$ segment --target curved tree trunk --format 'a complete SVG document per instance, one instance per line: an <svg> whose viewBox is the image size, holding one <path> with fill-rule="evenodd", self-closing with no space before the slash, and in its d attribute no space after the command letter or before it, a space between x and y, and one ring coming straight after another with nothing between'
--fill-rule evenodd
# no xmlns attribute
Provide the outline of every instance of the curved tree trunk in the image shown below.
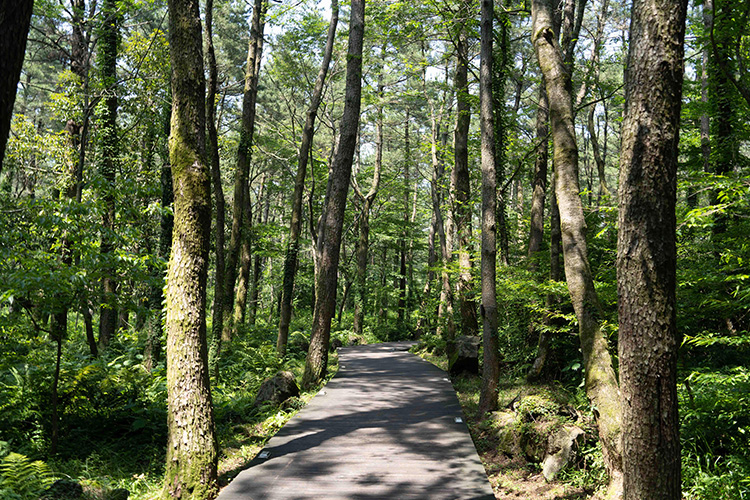
<svg viewBox="0 0 750 500"><path fill-rule="evenodd" d="M290 225L290 232L284 266L282 295L279 316L279 330L277 342L277 351L280 356L285 355L292 312L292 299L299 252L299 240L301 232L302 210L302 203L307 164L314 134L314 126L323 91L326 76L330 65L339 13L339 7L338 0L331 0L331 19L329 25L326 44L320 70L317 77L305 123L298 158L298 165L292 203L292 213Z"/></svg>
<svg viewBox="0 0 750 500"><path fill-rule="evenodd" d="M341 121L340 138L329 177L324 211L321 222L318 247L320 251L320 260L310 345L303 377L303 385L309 387L320 382L327 372L327 367L331 320L335 311L339 256L345 206L358 134L361 97L362 55L365 4L365 0L352 0L347 60L345 104Z"/></svg>
<svg viewBox="0 0 750 500"><path fill-rule="evenodd" d="M209 381L206 330L206 291L210 242L211 208L210 171L206 162L205 139L205 99L201 29L198 0L169 0L170 57L172 69L171 81L173 104L169 144L174 190L174 234L165 291L166 299L168 423L168 442L162 499L202 500L212 498L218 492L217 475L218 448L214 426L214 416Z"/></svg>
<svg viewBox="0 0 750 500"><path fill-rule="evenodd" d="M553 15L550 0L532 0L532 39L539 63L545 77L550 111L550 122L554 147L555 183L558 207L560 212L565 274L570 295L579 325L579 333L585 371L585 381L587 394L592 403L598 423L605 464L610 477L609 498L618 498L621 492L622 458L621 435L621 413L618 383L613 369L607 343L599 324L599 305L588 260L584 215L579 193L578 168L578 152L575 134L570 74L564 63L561 51L557 43L553 25Z"/></svg>
<svg viewBox="0 0 750 500"><path fill-rule="evenodd" d="M677 179L679 128L682 87L685 26L687 2L635 0L633 4L625 97L626 101L622 130L622 150L620 160L617 269L619 322L619 354L622 395L624 500L660 499L677 500L681 498L681 469L677 390L676 386L679 339L676 326L676 221L675 214Z"/></svg>

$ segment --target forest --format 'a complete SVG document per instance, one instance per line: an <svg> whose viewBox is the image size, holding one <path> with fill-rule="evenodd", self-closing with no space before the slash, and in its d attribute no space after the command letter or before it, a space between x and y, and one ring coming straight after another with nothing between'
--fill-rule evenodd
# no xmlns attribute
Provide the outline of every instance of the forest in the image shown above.
<svg viewBox="0 0 750 500"><path fill-rule="evenodd" d="M461 337L481 337L479 375L454 378L478 449L489 473L497 443L489 439L493 412L512 406L522 392L569 409L589 426L576 466L557 477L581 498L750 500L750 133L750 0L422 0L22 0L0 4L0 323L0 499L47 499L56 480L82 486L84 500L211 499L337 370L336 346L416 339L420 356L446 364ZM282 370L292 371L303 393L280 406L254 404L260 383ZM523 470L538 474L539 464L524 460Z"/></svg>

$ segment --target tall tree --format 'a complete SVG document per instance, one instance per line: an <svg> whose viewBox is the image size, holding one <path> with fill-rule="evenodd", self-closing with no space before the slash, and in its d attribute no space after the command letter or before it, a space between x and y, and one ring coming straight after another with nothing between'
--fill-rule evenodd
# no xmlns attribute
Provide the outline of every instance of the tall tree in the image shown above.
<svg viewBox="0 0 750 500"><path fill-rule="evenodd" d="M206 500L218 492L217 477L218 446L215 434L213 406L209 382L206 330L206 294L210 239L211 213L210 170L206 162L205 139L205 90L201 27L198 0L169 0L170 57L172 70L171 83L173 102L169 146L174 192L174 231L165 292L166 299L168 444L162 499Z"/></svg>
<svg viewBox="0 0 750 500"><path fill-rule="evenodd" d="M329 175L323 214L319 223L318 246L320 257L319 268L316 279L316 294L310 345L303 378L303 385L310 386L320 381L326 375L327 367L331 320L335 311L338 267L345 206L358 134L361 99L362 53L365 19L365 0L352 0L350 20L347 59L345 101L338 144Z"/></svg>
<svg viewBox="0 0 750 500"><path fill-rule="evenodd" d="M223 329L217 353L221 353L221 345L229 342L232 337L235 282L237 278L237 269L243 243L243 227L245 223L244 215L247 211L249 172L255 123L258 81L265 23L265 11L269 0L255 0L253 11L250 42L249 40L245 77L240 137L237 153L237 166L235 176L232 223L229 247L227 251L223 303Z"/></svg>
<svg viewBox="0 0 750 500"><path fill-rule="evenodd" d="M384 85L383 80L384 66L378 74L376 116L376 139L375 162L372 180L368 192L363 193L354 175L352 178L352 186L360 203L360 211L358 225L358 238L356 246L356 259L357 267L356 271L355 304L353 323L353 332L360 336L363 332L365 315L367 307L368 292L366 284L366 280L369 254L370 212L375 201L380 185L384 145L383 136L383 101ZM386 49L383 45L383 54Z"/></svg>
<svg viewBox="0 0 750 500"><path fill-rule="evenodd" d="M456 71L454 81L456 96L456 124L454 134L454 167L451 174L451 192L453 216L458 238L458 249L459 278L457 286L462 333L466 335L475 335L478 330L475 302L470 298L472 273L471 254L471 241L472 237L471 222L471 204L468 142L471 117L471 110L468 77L469 55L468 25L473 0L461 0L459 11L458 32L456 38Z"/></svg>
<svg viewBox="0 0 750 500"><path fill-rule="evenodd" d="M215 253L214 298L212 310L212 361L216 361L216 349L221 340L221 336L223 329L223 311L225 296L225 226L226 214L224 194L222 183L216 117L216 98L218 83L218 73L213 36L213 17L214 5L213 0L205 0L205 42L208 71L206 106L207 143L211 166L212 187L215 201ZM216 367L212 366L213 373Z"/></svg>
<svg viewBox="0 0 750 500"><path fill-rule="evenodd" d="M675 214L680 114L682 90L685 25L688 2L634 0L632 10L620 163L617 269L619 324L619 354L622 397L624 500L677 500L681 498L681 470L677 391L676 384L679 341L676 325L676 221Z"/></svg>
<svg viewBox="0 0 750 500"><path fill-rule="evenodd" d="M292 312L292 299L296 272L297 268L302 219L302 204L307 165L314 135L315 122L322 97L325 81L331 61L335 36L339 15L339 5L338 0L331 0L331 15L322 62L316 81L302 134L302 138L298 154L298 165L293 194L290 230L284 266L282 296L279 315L279 330L277 342L277 351L281 357L285 354Z"/></svg>
<svg viewBox="0 0 750 500"><path fill-rule="evenodd" d="M481 256L481 311L483 326L483 374L479 405L479 413L497 410L499 368L498 359L498 318L496 284L496 236L497 182L495 158L495 139L494 134L495 124L494 101L492 89L493 61L493 27L494 11L493 0L481 0L480 87L480 114L482 181L482 233Z"/></svg>
<svg viewBox="0 0 750 500"><path fill-rule="evenodd" d="M3 56L0 60L0 99L0 172L2 172L2 167L13 111L17 88L24 59L33 6L33 0L20 0L13 2L3 1L0 5L0 52Z"/></svg>
<svg viewBox="0 0 750 500"><path fill-rule="evenodd" d="M104 0L102 7L102 24L99 33L97 54L103 94L103 106L98 107L101 140L100 164L101 186L100 191L104 207L102 218L102 229L100 251L104 264L101 282L102 296L99 327L99 347L104 350L116 333L118 314L116 296L117 283L115 278L116 268L114 256L115 244L115 201L118 148L117 112L118 105L117 88L117 58L119 39L120 14L115 0Z"/></svg>
<svg viewBox="0 0 750 500"><path fill-rule="evenodd" d="M539 100L537 108L535 125L536 129L535 147L536 151L534 169L532 198L530 216L530 232L528 250L529 266L532 271L537 271L539 267L539 253L541 249L544 233L544 210L548 172L548 138L549 130L548 125L549 117L545 83L542 76L539 87Z"/></svg>
<svg viewBox="0 0 750 500"><path fill-rule="evenodd" d="M563 58L564 53L558 44L553 21L553 10L550 0L532 0L532 39L539 64L545 77L554 150L555 180L555 189L561 222L565 274L569 292L578 321L581 346L585 371L585 383L587 395L595 408L605 463L610 479L608 497L615 498L620 495L622 475L621 438L621 416L618 384L605 338L599 324L600 308L589 263L585 229L585 222L580 194L578 175L578 151L575 134L571 76Z"/></svg>

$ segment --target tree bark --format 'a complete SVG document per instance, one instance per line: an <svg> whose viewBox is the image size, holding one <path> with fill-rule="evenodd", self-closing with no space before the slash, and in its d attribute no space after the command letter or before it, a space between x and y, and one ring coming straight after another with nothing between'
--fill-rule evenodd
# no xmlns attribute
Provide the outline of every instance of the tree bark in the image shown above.
<svg viewBox="0 0 750 500"><path fill-rule="evenodd" d="M535 273L539 267L539 255L544 235L544 209L548 171L548 138L549 132L548 123L549 117L545 83L542 78L539 89L539 102L536 114L536 156L534 170L532 198L530 216L530 231L528 251L529 269Z"/></svg>
<svg viewBox="0 0 750 500"><path fill-rule="evenodd" d="M482 233L481 256L481 291L482 303L481 308L483 328L483 373L479 404L479 415L497 410L499 369L498 356L498 318L496 288L496 239L497 181L495 163L495 139L494 134L495 124L494 99L492 89L493 63L493 23L494 15L493 0L481 0L480 92L481 163L482 167ZM502 25L501 30L507 29Z"/></svg>
<svg viewBox="0 0 750 500"><path fill-rule="evenodd" d="M211 362L215 364L211 369L211 374L216 374L216 356L223 329L223 312L225 296L225 227L226 211L221 172L216 117L216 97L218 82L218 73L213 40L213 0L206 0L205 7L205 22L206 28L205 41L208 70L206 105L206 118L208 146L208 152L211 165L211 174L215 205L215 257L214 298L212 310Z"/></svg>
<svg viewBox="0 0 750 500"><path fill-rule="evenodd" d="M369 222L370 212L379 190L381 176L384 145L383 134L383 99L384 95L383 70L382 67L379 75L377 88L378 102L376 108L376 140L375 163L371 185L367 194L362 194L355 177L352 178L352 185L360 201L361 205L358 227L358 240L356 246L356 256L357 268L356 273L355 302L353 324L353 332L360 336L363 332L368 303L368 291L366 285L367 270L369 257L369 233L370 229Z"/></svg>
<svg viewBox="0 0 750 500"><path fill-rule="evenodd" d="M676 196L680 113L682 90L685 25L687 2L634 0L631 25L620 162L617 270L619 323L619 355L622 396L624 500L677 500L681 498L681 470L677 390L676 386L678 349L680 344L676 326Z"/></svg>
<svg viewBox="0 0 750 500"><path fill-rule="evenodd" d="M168 444L162 499L202 500L212 498L218 492L217 475L218 446L214 426L214 415L209 381L206 330L206 292L210 239L211 213L210 171L206 161L205 140L205 95L201 29L198 0L169 0L170 57L172 70L171 82L173 103L169 144L174 190L174 234L168 270L166 290Z"/></svg>
<svg viewBox="0 0 750 500"><path fill-rule="evenodd" d="M101 76L104 106L99 106L100 114L98 118L100 129L101 159L100 173L103 182L100 194L105 207L103 212L100 252L104 264L101 285L102 293L99 328L99 350L105 350L115 335L117 328L118 311L116 294L117 286L115 275L117 271L113 255L115 248L115 203L117 160L119 153L117 123L117 110L118 106L116 65L119 40L119 28L120 18L115 0L104 0L102 7L103 20L99 32L98 47L99 71Z"/></svg>
<svg viewBox="0 0 750 500"><path fill-rule="evenodd" d="M255 0L254 4L251 31L246 68L240 138L237 154L237 168L235 178L232 223L230 241L226 257L223 321L223 330L217 356L221 353L221 345L231 341L235 283L237 276L237 268L243 240L243 218L246 204L245 197L249 180L249 171L255 122L258 81L265 23L265 11L268 0Z"/></svg>
<svg viewBox="0 0 750 500"><path fill-rule="evenodd" d="M292 312L292 302L295 277L297 268L302 216L302 203L307 164L314 134L314 126L323 91L325 80L331 60L339 13L339 5L338 0L331 0L331 19L329 25L326 44L321 65L314 88L303 131L300 149L298 155L298 165L293 194L290 232L284 266L282 296L280 308L279 332L277 342L277 351L280 356L284 356L288 339L288 335Z"/></svg>
<svg viewBox="0 0 750 500"><path fill-rule="evenodd" d="M408 107L406 111L405 128L404 161L404 191L403 224L399 246L399 298L397 308L397 324L400 329L406 328L407 314L407 241L409 233L409 221L410 211L409 207L410 201L410 165L411 159L410 155L409 128L410 117Z"/></svg>
<svg viewBox="0 0 750 500"><path fill-rule="evenodd" d="M344 213L358 131L361 99L362 58L365 4L365 0L352 0L347 59L345 104L340 129L340 136L331 171L329 176L324 209L318 237L318 247L320 251L320 260L310 345L302 382L304 386L310 387L320 382L326 376L331 320L335 311L339 256Z"/></svg>
<svg viewBox="0 0 750 500"><path fill-rule="evenodd" d="M545 77L550 113L550 122L554 147L555 181L558 207L560 212L565 274L570 295L579 325L579 333L585 371L585 382L587 394L595 410L605 464L610 477L608 497L617 498L621 493L622 456L621 439L621 413L618 386L606 340L599 326L599 305L588 260L584 216L579 192L578 169L578 151L575 136L571 76L564 62L554 31L552 7L549 0L532 0L532 40L540 66Z"/></svg>
<svg viewBox="0 0 750 500"><path fill-rule="evenodd" d="M3 2L0 8L0 53L4 54L0 60L0 111L0 173L1 173L7 141L10 131L10 127L17 88L24 59L33 6L33 0L20 0L13 2Z"/></svg>
<svg viewBox="0 0 750 500"><path fill-rule="evenodd" d="M451 192L453 219L456 226L458 241L457 255L459 268L459 276L457 288L462 330L463 335L477 335L478 329L475 302L470 299L472 274L471 251L472 228L471 222L470 179L468 164L468 143L471 114L470 98L468 82L468 36L465 22L461 22L456 42L456 72L454 81L457 99L456 124L454 135L454 166L451 176ZM465 15L469 15L469 5L465 2Z"/></svg>

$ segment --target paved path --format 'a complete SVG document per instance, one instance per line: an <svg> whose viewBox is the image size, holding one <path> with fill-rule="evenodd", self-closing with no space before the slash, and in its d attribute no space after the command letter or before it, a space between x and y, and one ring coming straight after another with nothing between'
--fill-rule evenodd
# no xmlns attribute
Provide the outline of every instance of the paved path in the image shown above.
<svg viewBox="0 0 750 500"><path fill-rule="evenodd" d="M465 424L456 418L463 418L461 409L446 373L406 351L408 343L388 343L340 349L340 371L315 398L266 444L267 459L257 458L222 491L217 500L377 499L474 500L492 500L494 496Z"/></svg>

